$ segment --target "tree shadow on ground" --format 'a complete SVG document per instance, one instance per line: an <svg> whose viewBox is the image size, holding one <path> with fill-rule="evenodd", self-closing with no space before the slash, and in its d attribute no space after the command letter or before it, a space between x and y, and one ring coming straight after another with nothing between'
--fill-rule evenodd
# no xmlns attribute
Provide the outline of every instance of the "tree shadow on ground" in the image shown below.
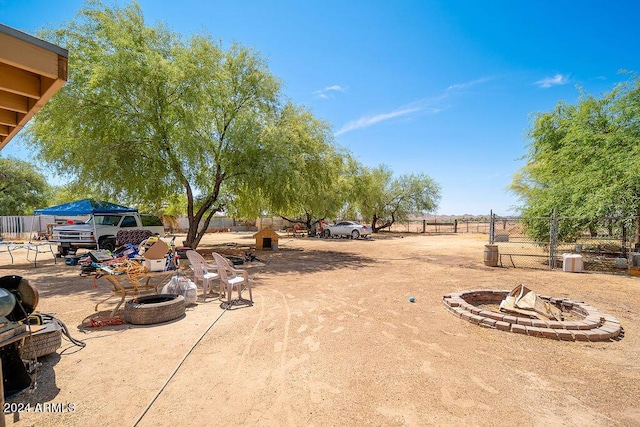
<svg viewBox="0 0 640 427"><path fill-rule="evenodd" d="M262 254L260 259L265 265L262 269L262 271L285 273L295 272L304 274L348 268L356 269L374 265L377 261L372 258L355 254L336 251L330 251L291 249L286 248L269 254Z"/></svg>

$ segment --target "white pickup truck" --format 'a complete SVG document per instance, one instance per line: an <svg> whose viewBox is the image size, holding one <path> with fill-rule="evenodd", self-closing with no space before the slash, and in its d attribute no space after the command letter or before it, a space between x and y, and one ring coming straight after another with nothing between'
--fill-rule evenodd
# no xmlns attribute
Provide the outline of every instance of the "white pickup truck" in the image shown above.
<svg viewBox="0 0 640 427"><path fill-rule="evenodd" d="M52 236L49 240L58 243L58 252L62 257L75 252L78 248L97 249L104 249L112 251L116 248L116 235L119 230L148 230L155 234L163 235L164 231L163 223L156 216L134 212L126 213L94 214L84 223L53 227Z"/></svg>

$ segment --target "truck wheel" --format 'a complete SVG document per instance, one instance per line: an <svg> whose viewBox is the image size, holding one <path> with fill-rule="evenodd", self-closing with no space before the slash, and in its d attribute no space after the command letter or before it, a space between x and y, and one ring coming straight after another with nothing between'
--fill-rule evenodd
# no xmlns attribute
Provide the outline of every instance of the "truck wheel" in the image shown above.
<svg viewBox="0 0 640 427"><path fill-rule="evenodd" d="M69 252L69 248L67 247L62 246L58 246L58 251L61 256L61 257L65 257Z"/></svg>
<svg viewBox="0 0 640 427"><path fill-rule="evenodd" d="M332 235L331 234L330 230L327 229L323 231L322 235L324 238L328 238Z"/></svg>
<svg viewBox="0 0 640 427"><path fill-rule="evenodd" d="M100 249L104 249L109 251L112 252L115 250L115 239L111 238L105 238L99 242Z"/></svg>

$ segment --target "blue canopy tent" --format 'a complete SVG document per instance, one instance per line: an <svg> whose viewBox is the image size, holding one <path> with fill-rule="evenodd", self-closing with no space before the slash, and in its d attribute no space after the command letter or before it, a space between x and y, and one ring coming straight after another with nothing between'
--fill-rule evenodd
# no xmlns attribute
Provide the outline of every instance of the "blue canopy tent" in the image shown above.
<svg viewBox="0 0 640 427"><path fill-rule="evenodd" d="M76 201L33 211L35 215L76 216L99 214L138 212L137 209L123 206L104 201L96 201L92 199L84 199Z"/></svg>
<svg viewBox="0 0 640 427"><path fill-rule="evenodd" d="M35 215L69 216L77 216L101 214L108 214L132 212L138 212L138 209L128 207L104 201L98 201L91 199L83 199L77 201L36 210L34 212ZM95 221L93 222L94 230L94 235L97 234L96 229ZM99 248L99 243L97 247Z"/></svg>

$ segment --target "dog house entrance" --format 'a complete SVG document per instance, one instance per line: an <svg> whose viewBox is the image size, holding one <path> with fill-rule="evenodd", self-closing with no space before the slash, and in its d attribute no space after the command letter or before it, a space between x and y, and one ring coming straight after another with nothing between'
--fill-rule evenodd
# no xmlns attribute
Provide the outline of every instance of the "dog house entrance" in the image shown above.
<svg viewBox="0 0 640 427"><path fill-rule="evenodd" d="M272 239L269 237L263 237L263 240L262 245L263 249L271 249L272 247Z"/></svg>

